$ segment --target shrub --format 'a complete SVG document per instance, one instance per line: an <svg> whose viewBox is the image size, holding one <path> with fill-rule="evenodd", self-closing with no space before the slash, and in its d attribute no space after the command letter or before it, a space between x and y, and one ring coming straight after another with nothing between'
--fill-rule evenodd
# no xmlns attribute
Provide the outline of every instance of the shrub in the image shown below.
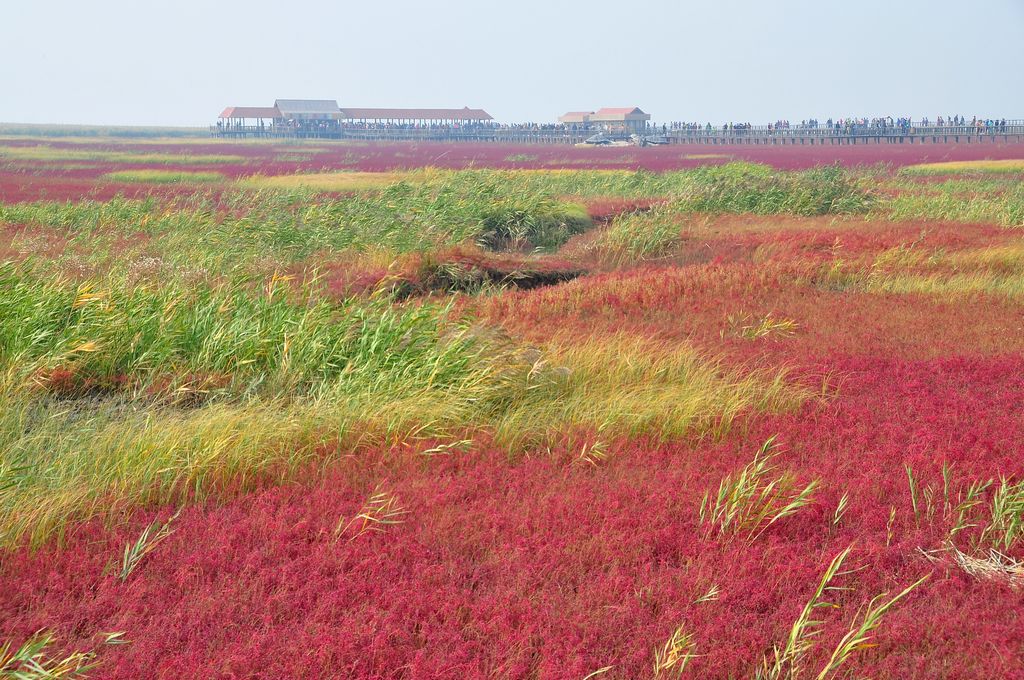
<svg viewBox="0 0 1024 680"><path fill-rule="evenodd" d="M731 163L720 166L707 166L692 172L675 196L674 208L687 212L779 214L812 215L861 213L867 211L872 203L872 196L858 187L840 166L823 167L799 173L772 172L769 168L745 163Z"/></svg>

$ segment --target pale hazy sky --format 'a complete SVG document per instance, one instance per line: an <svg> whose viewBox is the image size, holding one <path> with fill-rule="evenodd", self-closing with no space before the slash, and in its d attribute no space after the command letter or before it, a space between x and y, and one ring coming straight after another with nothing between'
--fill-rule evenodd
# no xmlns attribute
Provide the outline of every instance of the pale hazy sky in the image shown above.
<svg viewBox="0 0 1024 680"><path fill-rule="evenodd" d="M765 121L835 116L909 115L915 118L954 114L1024 118L1024 0L818 0L643 1L639 2L526 0L492 3L482 0L329 2L320 0L164 0L3 0L0 27L0 122L187 125L208 124L227 105L272 105L274 98L335 98L342 106L481 107L501 121L551 121L566 110L589 110L603 106L639 106L659 120Z"/></svg>

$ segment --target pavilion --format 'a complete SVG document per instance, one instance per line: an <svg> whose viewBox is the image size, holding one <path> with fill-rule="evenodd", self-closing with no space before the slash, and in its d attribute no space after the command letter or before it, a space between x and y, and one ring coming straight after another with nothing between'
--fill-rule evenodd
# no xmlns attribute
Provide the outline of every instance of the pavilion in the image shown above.
<svg viewBox="0 0 1024 680"><path fill-rule="evenodd" d="M623 108L602 108L595 112L570 112L559 117L558 122L567 125L577 125L599 129L609 132L618 132L639 133L644 131L651 116L637 107L625 107Z"/></svg>

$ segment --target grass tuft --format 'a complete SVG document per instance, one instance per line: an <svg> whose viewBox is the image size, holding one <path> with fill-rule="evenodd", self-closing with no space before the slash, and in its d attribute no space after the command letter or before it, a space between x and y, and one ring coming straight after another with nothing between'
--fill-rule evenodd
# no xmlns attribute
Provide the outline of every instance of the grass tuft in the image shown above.
<svg viewBox="0 0 1024 680"><path fill-rule="evenodd" d="M748 340L755 340L771 336L784 337L791 337L795 335L798 324L792 319L775 317L773 313L769 313L761 317L753 317L747 314L741 317L731 315L727 316L727 323L730 330L728 334ZM726 331L722 331L723 338Z"/></svg>
<svg viewBox="0 0 1024 680"><path fill-rule="evenodd" d="M777 522L796 513L813 502L813 495L819 483L816 479L801 489L792 473L786 472L776 475L777 466L773 463L778 452L773 451L775 436L765 442L755 455L753 460L736 475L729 475L721 481L717 494L713 499L706 492L702 500L699 513L701 522L707 524L710 531L722 536L743 536L752 541Z"/></svg>
<svg viewBox="0 0 1024 680"><path fill-rule="evenodd" d="M817 680L825 680L836 677L840 672L843 665L856 653L874 646L872 640L874 631L880 626L883 617L894 605L927 580L930 575L926 575L891 597L886 593L877 595L855 616L848 631L838 643L828 661L817 676Z"/></svg>
<svg viewBox="0 0 1024 680"><path fill-rule="evenodd" d="M180 513L181 509L162 524L157 520L145 528L139 537L134 543L126 545L123 553L121 567L118 577L121 582L125 582L145 557L149 554L163 541L170 536L173 531L170 526Z"/></svg>
<svg viewBox="0 0 1024 680"><path fill-rule="evenodd" d="M823 574L814 592L791 627L785 645L774 648L771 658L765 657L755 676L757 680L798 680L805 676L808 655L815 647L826 621L819 616L819 610L839 609L839 605L831 601L831 594L849 590L848 587L836 585L835 580L856 570L843 570L843 565L853 549L851 545L838 554L830 563ZM879 627L885 614L897 603L927 579L928 574L890 598L886 592L876 596L854 616L847 632L837 644L827 662L815 676L819 680L826 680L837 677L846 663L858 652L873 646L871 642L873 632Z"/></svg>
<svg viewBox="0 0 1024 680"><path fill-rule="evenodd" d="M374 491L357 514L345 524L340 520L335 530L335 537L348 536L350 541L370 532L383 532L386 527L399 524L405 522L409 511L401 506L396 496L379 485Z"/></svg>
<svg viewBox="0 0 1024 680"><path fill-rule="evenodd" d="M691 660L698 657L694 652L696 646L693 634L685 629L685 625L681 625L672 634L661 649L655 650L654 667L654 678L674 677L682 678Z"/></svg>
<svg viewBox="0 0 1024 680"><path fill-rule="evenodd" d="M20 646L15 649L9 641L0 646L0 678L14 680L52 680L85 678L85 672L95 667L95 652L74 652L66 656L50 656L48 649L56 640L52 634L41 631L33 635Z"/></svg>

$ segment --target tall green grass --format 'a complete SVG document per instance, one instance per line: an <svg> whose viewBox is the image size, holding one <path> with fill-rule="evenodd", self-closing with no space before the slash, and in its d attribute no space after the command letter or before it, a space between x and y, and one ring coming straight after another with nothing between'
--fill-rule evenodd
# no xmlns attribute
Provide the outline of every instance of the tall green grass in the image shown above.
<svg viewBox="0 0 1024 680"><path fill-rule="evenodd" d="M31 270L9 264L0 266L0 363L10 378L20 384L42 380L56 367L72 372L71 378L97 389L115 386L122 377L131 378L126 387L141 394L166 377L176 380L197 376L229 378L220 391L238 398L256 395L265 398L321 392L329 382L333 390L371 382L383 385L413 380L422 388L448 384L466 366L468 339L440 344L436 338L444 325L445 309L429 306L393 308L386 301L334 304L317 297L309 287L299 299L288 299L292 291L280 278L257 290L237 284L189 289L173 285L130 287L118 280L77 283L33 275Z"/></svg>
<svg viewBox="0 0 1024 680"><path fill-rule="evenodd" d="M866 262L836 260L819 268L811 283L833 290L857 290L876 293L923 294L946 296L985 293L1017 298L1024 296L1024 245L1014 242L985 248L948 252L943 249L925 248L916 242L901 245L885 250Z"/></svg>
<svg viewBox="0 0 1024 680"><path fill-rule="evenodd" d="M0 206L0 222L47 228L69 239L67 260L0 265L0 545L45 541L75 521L155 502L178 501L288 477L329 452L435 436L460 441L483 433L514 455L586 437L609 441L622 437L720 437L745 413L789 409L808 396L786 382L784 371L733 371L693 349L623 336L584 340L570 346L524 347L494 331L479 329L444 303L397 305L386 299L331 300L316 283L266 275L319 255L375 258L472 242L496 249L554 248L590 225L583 210L564 196L600 192L672 196L665 211L625 218L616 224L633 256L650 257L674 237L663 222L696 210L819 213L863 210L871 198L837 168L790 175L747 164L655 176L644 173L508 173L493 171L438 172L420 184L402 182L345 197L295 189L198 193L168 203L154 199ZM131 264L142 254L162 261L160 277L136 277Z"/></svg>
<svg viewBox="0 0 1024 680"><path fill-rule="evenodd" d="M874 213L876 217L897 220L940 220L956 222L994 224L1009 227L1024 227L1024 185L1018 180L987 176L973 176L969 173L960 173L940 182L923 183L902 177L888 181L885 185L895 196L877 205Z"/></svg>
<svg viewBox="0 0 1024 680"><path fill-rule="evenodd" d="M684 226L683 217L672 207L658 206L650 211L623 215L614 219L594 246L609 264L619 266L634 262L656 259L670 254L681 239Z"/></svg>
<svg viewBox="0 0 1024 680"><path fill-rule="evenodd" d="M392 306L385 301L328 302L311 290L296 291L278 281L261 288L228 285L191 289L172 285L132 287L119 279L77 283L39 276L29 268L7 265L0 269L0 545L11 545L28 537L35 544L63 531L70 522L150 503L203 497L215 490L286 478L318 457L325 442L337 442L344 450L423 437L463 438L484 431L513 454L559 441L574 430L610 438L622 436L721 436L743 412L787 409L807 396L776 371L740 375L685 347L663 347L627 338L582 342L570 348L526 348L453 316L450 306L433 304Z"/></svg>
<svg viewBox="0 0 1024 680"><path fill-rule="evenodd" d="M894 220L941 220L957 222L995 224L1008 227L1024 227L1024 184L1003 193L990 195L957 195L949 193L942 193L929 195L911 194L902 194L891 200L886 207L885 215Z"/></svg>
<svg viewBox="0 0 1024 680"><path fill-rule="evenodd" d="M592 225L584 210L571 198L600 194L639 197L657 195L669 198L669 205L646 216L623 217L610 232L608 247L633 258L655 257L673 242L673 218L699 211L813 214L861 211L872 201L852 176L834 167L801 173L782 173L751 164L731 164L663 175L590 171L541 173L481 170L425 172L417 182L399 181L378 189L343 196L319 194L304 188L199 192L171 201L115 199L107 202L43 203L0 206L0 222L54 228L70 240L77 268L101 270L130 267L132 258L124 256L126 238L146 237L149 242L135 247L140 255L159 258L167 265L160 275L201 270L211 277L241 270L260 273L275 267L285 268L314 256L373 251L400 254L474 243L493 249L553 249Z"/></svg>
<svg viewBox="0 0 1024 680"><path fill-rule="evenodd" d="M119 253L125 236L148 236L147 252L184 269L200 267L219 273L256 267L270 261L284 266L315 255L373 250L400 254L474 242L492 249L552 249L591 225L584 209L542 192L533 192L453 172L446 180L427 186L398 183L376 192L341 197L320 195L308 190L239 191L216 196L202 192L170 204L149 200L115 199L107 202L45 203L0 206L0 222L44 226L60 230L94 260L115 268L126 263Z"/></svg>
<svg viewBox="0 0 1024 680"><path fill-rule="evenodd" d="M607 262L616 266L670 255L682 237L695 213L713 214L724 213L785 214L805 216L862 213L869 210L876 200L851 174L838 167L826 167L800 173L781 173L764 166L747 163L731 163L720 166L710 166L677 174L666 203L644 212L633 212L617 217L593 246Z"/></svg>
<svg viewBox="0 0 1024 680"><path fill-rule="evenodd" d="M867 211L873 203L873 196L859 187L850 174L839 166L828 166L797 173L787 173L774 171L765 166L747 163L732 163L720 166L705 166L686 173L684 182L676 190L673 206L677 211L688 212L814 215L859 213Z"/></svg>
<svg viewBox="0 0 1024 680"><path fill-rule="evenodd" d="M871 205L872 196L858 183L856 173L834 166L798 172L777 171L766 165L744 162L732 162L719 165L705 165L694 169L660 173L645 171L571 170L532 171L500 170L479 170L450 173L450 177L519 187L522 191L546 193L559 196L637 198L678 197L681 209L710 212L788 213L806 215L861 212ZM428 176L441 179L447 175L435 171Z"/></svg>

